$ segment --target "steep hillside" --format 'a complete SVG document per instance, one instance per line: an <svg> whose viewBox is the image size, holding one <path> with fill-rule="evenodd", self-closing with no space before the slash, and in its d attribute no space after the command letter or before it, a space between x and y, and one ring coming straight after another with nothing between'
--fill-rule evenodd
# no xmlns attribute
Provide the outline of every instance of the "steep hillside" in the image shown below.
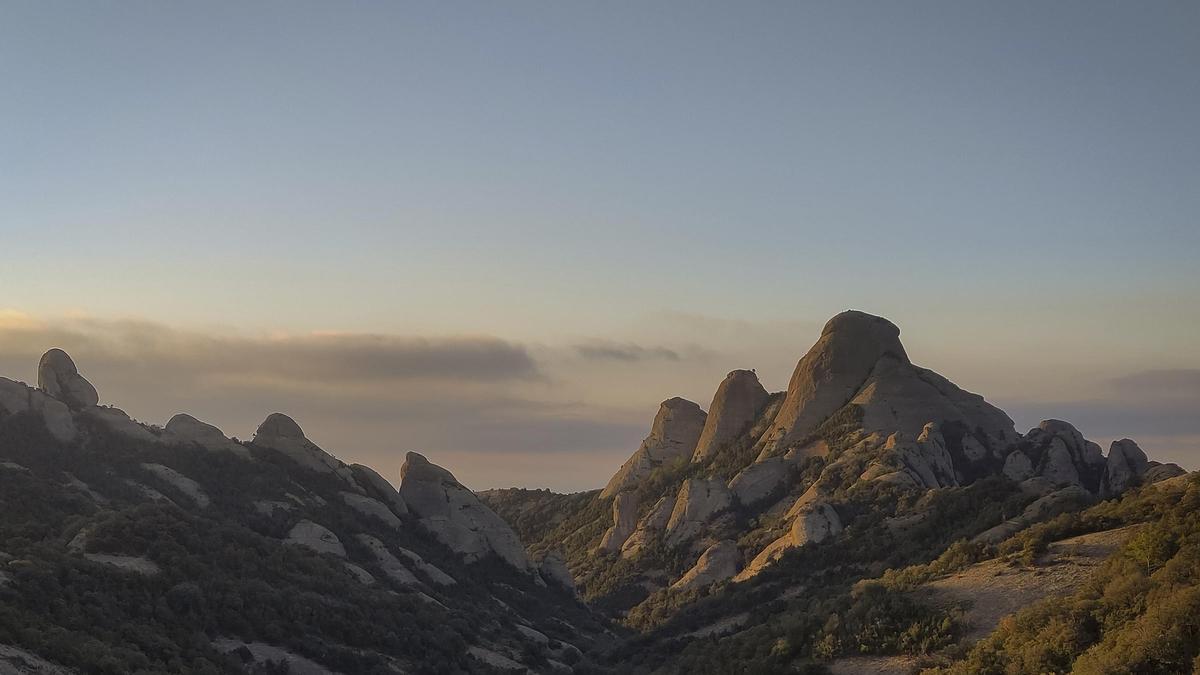
<svg viewBox="0 0 1200 675"><path fill-rule="evenodd" d="M307 439L297 422L280 413L268 416L251 442L243 443L188 415L178 415L162 428L138 424L116 408L98 406L99 397L66 354L53 349L41 362L39 389L0 378L0 671L35 672L39 657L52 667L98 673L210 672L468 673L534 669L539 672L591 671L583 654L607 639L604 627L576 600L561 562L542 567L528 558L515 533L448 472L411 453L398 491L368 467L346 465Z"/></svg>

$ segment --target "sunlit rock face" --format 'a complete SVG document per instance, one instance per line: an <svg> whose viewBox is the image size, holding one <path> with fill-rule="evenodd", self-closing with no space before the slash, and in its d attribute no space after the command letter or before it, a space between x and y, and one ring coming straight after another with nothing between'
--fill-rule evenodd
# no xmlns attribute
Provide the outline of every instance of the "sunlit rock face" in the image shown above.
<svg viewBox="0 0 1200 675"><path fill-rule="evenodd" d="M61 401L73 410L81 410L98 404L98 394L94 386L79 373L75 363L67 353L60 349L55 348L47 351L41 358L38 368L38 387L51 396Z"/></svg>
<svg viewBox="0 0 1200 675"><path fill-rule="evenodd" d="M704 426L693 454L693 461L700 462L721 450L744 433L769 399L769 394L763 387L754 372L749 370L734 370L728 374L718 387L708 411Z"/></svg>
<svg viewBox="0 0 1200 675"><path fill-rule="evenodd" d="M419 517L419 522L441 542L471 562L493 553L519 570L534 570L522 544L513 530L498 516L480 501L476 495L457 481L449 471L428 461L423 455L409 451L401 470L401 486L399 492L410 512Z"/></svg>
<svg viewBox="0 0 1200 675"><path fill-rule="evenodd" d="M908 357L899 339L900 330L886 319L851 310L837 315L827 322L818 341L798 363L790 380L786 397L764 442L769 446L778 446L801 440L827 418L851 400L865 382L879 360L887 355L902 363L908 363Z"/></svg>
<svg viewBox="0 0 1200 675"><path fill-rule="evenodd" d="M652 424L650 433L644 440L639 448L614 475L601 493L600 498L610 497L625 489L632 487L660 466L677 461L687 461L692 457L705 426L706 414L693 402L677 397L663 401Z"/></svg>
<svg viewBox="0 0 1200 675"><path fill-rule="evenodd" d="M612 505L613 525L604 533L598 549L612 553L620 551L637 527L637 516L638 500L635 492L623 492L616 495Z"/></svg>
<svg viewBox="0 0 1200 675"><path fill-rule="evenodd" d="M734 541L729 540L723 540L712 545L701 554L695 565L670 586L673 591L684 591L709 585L732 577L738 572L738 568L741 562L741 554Z"/></svg>

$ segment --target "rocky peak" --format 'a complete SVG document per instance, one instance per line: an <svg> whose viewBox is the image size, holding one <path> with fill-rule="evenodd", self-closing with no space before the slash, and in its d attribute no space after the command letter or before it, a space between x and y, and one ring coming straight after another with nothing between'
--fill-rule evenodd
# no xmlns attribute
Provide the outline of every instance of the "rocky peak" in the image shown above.
<svg viewBox="0 0 1200 675"><path fill-rule="evenodd" d="M301 427L290 417L281 413L272 413L259 425L253 440L255 445L280 452L305 468L321 473L334 473L353 486L358 487L353 477L353 472L342 462L307 439Z"/></svg>
<svg viewBox="0 0 1200 675"><path fill-rule="evenodd" d="M169 443L178 444L196 444L207 450L214 451L227 451L249 458L249 451L243 446L226 437L220 429L215 426L205 423L186 413L178 413L169 420L164 429L163 440Z"/></svg>
<svg viewBox="0 0 1200 675"><path fill-rule="evenodd" d="M410 512L418 517L420 524L444 544L471 562L493 553L516 568L525 571L535 571L534 567L528 558L521 542L509 525L479 500L475 494L457 481L450 471L429 462L421 453L409 452L401 469L401 484L399 493Z"/></svg>
<svg viewBox="0 0 1200 675"><path fill-rule="evenodd" d="M650 433L643 441L639 448L615 474L601 493L601 498L610 497L635 484L659 466L681 459L688 460L693 454L705 425L706 414L697 404L676 396L663 402L652 424Z"/></svg>
<svg viewBox="0 0 1200 675"><path fill-rule="evenodd" d="M850 310L837 315L827 322L818 341L799 362L791 378L785 399L765 440L768 445L777 446L801 439L811 432L824 420L851 400L870 375L877 362L886 356L904 364L908 364L908 357L899 339L900 330L888 320L858 311Z"/></svg>
<svg viewBox="0 0 1200 675"><path fill-rule="evenodd" d="M57 348L49 349L41 358L38 367L38 387L52 397L61 401L73 410L81 410L94 406L98 403L98 394L94 386L79 373L75 363L65 351Z"/></svg>
<svg viewBox="0 0 1200 675"><path fill-rule="evenodd" d="M759 381L755 372L751 370L734 370L728 374L718 387L711 404L693 456L692 461L702 461L744 433L769 399L769 395Z"/></svg>

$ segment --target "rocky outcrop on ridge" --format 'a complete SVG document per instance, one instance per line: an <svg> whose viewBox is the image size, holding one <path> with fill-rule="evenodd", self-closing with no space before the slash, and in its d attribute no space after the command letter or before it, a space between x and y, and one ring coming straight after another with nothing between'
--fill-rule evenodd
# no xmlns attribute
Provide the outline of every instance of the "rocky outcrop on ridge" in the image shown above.
<svg viewBox="0 0 1200 675"><path fill-rule="evenodd" d="M812 543L819 543L840 533L844 528L836 510L826 502L815 502L805 506L796 513L788 532L764 548L734 580L740 581L750 578L779 557L788 549Z"/></svg>
<svg viewBox="0 0 1200 675"><path fill-rule="evenodd" d="M401 469L400 495L411 512L419 518L419 522L440 541L470 562L493 553L519 570L534 570L522 544L509 525L481 502L475 494L459 483L449 471L431 463L423 456L414 452L409 452Z"/></svg>
<svg viewBox="0 0 1200 675"><path fill-rule="evenodd" d="M702 431L691 461L700 462L717 452L746 432L770 397L759 381L755 372L751 370L734 370L728 374L718 387L708 411Z"/></svg>
<svg viewBox="0 0 1200 675"><path fill-rule="evenodd" d="M856 311L846 311L826 322L818 341L798 363L790 381L785 399L764 442L767 447L782 447L791 442L802 440L824 420L849 402L861 388L879 360L888 355L900 363L908 364L908 357L899 339L899 329L887 320Z"/></svg>
<svg viewBox="0 0 1200 675"><path fill-rule="evenodd" d="M307 439L301 427L290 417L281 413L273 413L267 417L257 430L252 442L257 446L274 450L283 454L307 469L321 473L331 473L337 475L347 482L356 486L351 469L336 458Z"/></svg>
<svg viewBox="0 0 1200 675"><path fill-rule="evenodd" d="M0 412L15 414L31 411L42 418L47 429L60 442L72 442L77 436L78 432L70 410L66 404L50 396L44 392L16 381L0 377Z"/></svg>
<svg viewBox="0 0 1200 675"><path fill-rule="evenodd" d="M728 509L732 503L731 494L723 481L719 480L690 479L685 481L678 494L666 526L665 542L673 546L695 537L712 517Z"/></svg>
<svg viewBox="0 0 1200 675"><path fill-rule="evenodd" d="M217 427L199 420L192 416L185 413L179 413L172 417L165 426L161 439L164 443L179 445L194 444L213 452L231 452L247 459L251 456L249 450L244 446L230 439Z"/></svg>
<svg viewBox="0 0 1200 675"><path fill-rule="evenodd" d="M55 348L49 350L41 357L38 368L38 387L52 397L61 401L73 410L81 410L98 404L98 394L94 386L79 373L75 363L65 351Z"/></svg>
<svg viewBox="0 0 1200 675"><path fill-rule="evenodd" d="M614 475L600 494L601 498L612 497L622 490L635 485L659 466L679 460L686 461L692 457L705 426L706 414L693 402L677 397L663 401L652 424L650 433L644 440L639 448Z"/></svg>
<svg viewBox="0 0 1200 675"><path fill-rule="evenodd" d="M378 473L369 467L359 464L351 464L351 469L358 483L363 486L366 491L389 505L393 512L397 515L403 515L408 513L407 506L399 494L398 490Z"/></svg>
<svg viewBox="0 0 1200 675"><path fill-rule="evenodd" d="M625 543L637 528L638 520L638 501L636 493L630 492L623 492L616 495L612 504L613 525L606 531L601 540L599 549L610 552L617 552L621 550Z"/></svg>

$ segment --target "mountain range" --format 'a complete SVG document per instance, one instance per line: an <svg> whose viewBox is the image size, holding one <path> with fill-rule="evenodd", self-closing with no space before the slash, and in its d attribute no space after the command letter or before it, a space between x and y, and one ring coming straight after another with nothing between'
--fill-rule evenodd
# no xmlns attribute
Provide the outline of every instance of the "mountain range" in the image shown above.
<svg viewBox="0 0 1200 675"><path fill-rule="evenodd" d="M733 370L717 386L708 408L678 397L661 402L645 440L598 490L572 494L518 488L473 492L420 453L408 452L397 485L365 465L346 464L308 439L298 422L280 412L268 415L248 442L181 412L159 428L105 405L68 354L53 348L41 358L36 387L0 377L0 672L220 672L367 673L580 672L1060 672L1191 672L1200 653L1199 480L1176 465L1151 461L1132 439L1114 441L1106 453L1066 421L1048 420L1021 434L1004 411L910 360L893 322L851 310L830 319L781 392L767 392L753 370ZM1179 634L1166 648L1145 646L1156 620Z"/></svg>

